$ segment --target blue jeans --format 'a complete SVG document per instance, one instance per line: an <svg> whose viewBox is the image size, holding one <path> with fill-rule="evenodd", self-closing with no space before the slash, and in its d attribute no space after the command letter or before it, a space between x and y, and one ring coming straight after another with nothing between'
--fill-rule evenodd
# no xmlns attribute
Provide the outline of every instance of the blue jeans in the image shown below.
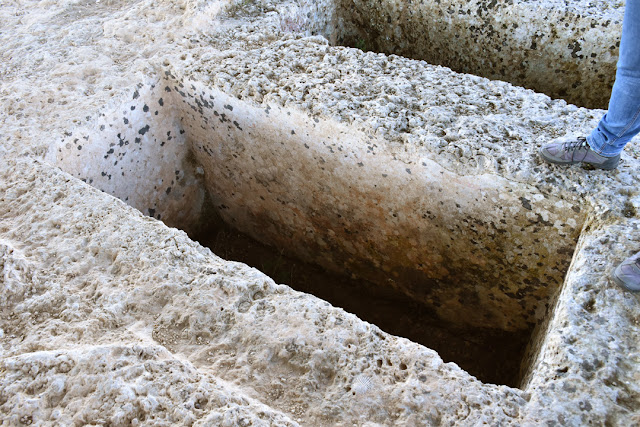
<svg viewBox="0 0 640 427"><path fill-rule="evenodd" d="M588 143L592 149L603 156L612 157L620 153L624 147L634 136L640 132L640 0L627 0L625 8L623 23L619 57L617 65L616 79L613 87L608 110L597 126L587 138Z"/></svg>

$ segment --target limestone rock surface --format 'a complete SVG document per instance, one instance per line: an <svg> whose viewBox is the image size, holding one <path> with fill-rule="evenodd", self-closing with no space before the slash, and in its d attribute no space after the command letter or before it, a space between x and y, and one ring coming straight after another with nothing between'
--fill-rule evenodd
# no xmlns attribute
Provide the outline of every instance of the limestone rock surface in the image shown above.
<svg viewBox="0 0 640 427"><path fill-rule="evenodd" d="M17 0L3 3L0 9L0 415L3 425L483 425L634 425L640 423L640 310L638 296L617 288L607 277L617 262L639 249L639 151L634 142L624 151L622 166L612 173L542 165L535 150L551 138L587 132L604 112L582 108L507 83L461 74L417 60L334 46L311 31L332 26L323 20L338 5L266 1L145 0L55 1ZM561 233L576 246L549 274L557 283L540 306L515 323L534 319L536 329L520 388L485 384L424 346L393 336L324 301L279 284L256 269L218 257L173 226L188 228L206 215L213 167L242 191L252 173L218 163L208 167L202 158L249 152L256 139L239 137L243 129L253 131L264 109L274 115L271 123L290 123L334 137L332 144L313 146L343 176L361 177L387 167L407 185L407 194L432 179L431 171L443 171L449 178L442 191L471 182L499 183L517 215ZM287 189L277 164L261 164L259 178ZM458 233L471 241L475 231L493 237L504 233L476 224ZM584 2L545 2L558 14L573 12ZM202 92L226 101L216 116ZM504 304L525 306L535 299L513 294ZM465 208L449 205L433 217L456 212L463 224ZM208 139L202 126L216 127L222 137ZM553 249L559 234L550 234L540 245ZM606 13L617 14L623 5L610 1ZM288 142L305 135L287 127ZM487 299L500 284L487 279ZM352 150L344 159L329 149ZM315 245L328 241L303 233ZM314 177L325 163L316 158ZM363 246L353 256L373 253ZM388 187L381 194L395 194L399 189ZM415 196L415 205L429 203Z"/></svg>

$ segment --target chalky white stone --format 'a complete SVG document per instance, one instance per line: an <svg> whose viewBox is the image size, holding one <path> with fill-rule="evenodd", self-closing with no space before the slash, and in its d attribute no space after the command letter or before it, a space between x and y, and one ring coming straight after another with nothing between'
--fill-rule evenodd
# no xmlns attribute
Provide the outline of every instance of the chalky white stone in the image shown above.
<svg viewBox="0 0 640 427"><path fill-rule="evenodd" d="M330 3L175 1L19 1L0 7L0 108L0 401L0 417L10 425L40 423L138 425L164 424L245 425L587 425L632 425L640 423L639 298L618 288L607 278L616 263L638 250L639 158L634 142L626 149L621 166L613 173L542 165L535 149L553 137L587 132L603 114L506 83L454 72L416 60L334 46L319 35L341 34L330 20L342 5ZM282 240L307 258L336 269L346 265L372 277L421 269L433 279L453 278L458 290L473 291L478 300L467 306L446 286L422 289L401 281L399 288L440 309L439 316L454 323L485 321L508 330L536 327L520 388L482 383L424 346L391 335L311 295L299 293L242 264L225 261L166 224L187 229L202 219L206 191L230 221L252 233ZM595 10L585 2L543 2L555 16L576 16L576 9L611 18L611 27L590 29L585 39L605 62L610 37L622 16L622 3L609 2ZM351 243L318 219L346 212L372 244ZM521 32L535 39L540 16L527 14L529 2L499 3L501 11L517 9ZM574 40L587 17L557 34L558 40ZM484 274L481 280L459 273L463 258ZM396 235L402 257L384 258ZM544 278L524 292L531 268ZM329 244L339 247L336 257L317 249ZM386 3L394 18L405 3ZM448 252L442 236L454 236L454 245Z"/></svg>

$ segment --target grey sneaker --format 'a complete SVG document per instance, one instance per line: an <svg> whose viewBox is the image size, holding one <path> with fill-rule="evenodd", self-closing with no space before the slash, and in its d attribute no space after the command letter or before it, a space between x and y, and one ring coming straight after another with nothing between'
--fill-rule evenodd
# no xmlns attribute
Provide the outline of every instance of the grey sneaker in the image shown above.
<svg viewBox="0 0 640 427"><path fill-rule="evenodd" d="M539 153L544 160L550 163L556 164L569 165L583 162L591 165L596 168L607 170L615 169L618 165L620 158L619 154L613 157L605 157L598 154L591 149L583 136L563 142L552 142L540 148Z"/></svg>
<svg viewBox="0 0 640 427"><path fill-rule="evenodd" d="M640 291L640 252L623 261L612 273L612 278L616 284L630 291L635 292Z"/></svg>

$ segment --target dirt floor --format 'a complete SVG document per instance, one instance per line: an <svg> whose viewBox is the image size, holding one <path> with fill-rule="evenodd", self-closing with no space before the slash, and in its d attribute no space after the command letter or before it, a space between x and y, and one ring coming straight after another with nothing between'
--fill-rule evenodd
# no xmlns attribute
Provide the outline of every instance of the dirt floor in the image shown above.
<svg viewBox="0 0 640 427"><path fill-rule="evenodd" d="M220 225L194 237L202 244L224 259L243 262L264 272L278 283L287 285L299 291L312 294L352 313L391 334L407 338L437 351L445 362L454 362L483 382L517 387L519 383L519 369L530 334L511 333L500 330L481 328L454 328L439 319L425 307L391 288L386 289L372 283L331 273L317 266L308 264L287 256L283 250L267 246L225 225Z"/></svg>

